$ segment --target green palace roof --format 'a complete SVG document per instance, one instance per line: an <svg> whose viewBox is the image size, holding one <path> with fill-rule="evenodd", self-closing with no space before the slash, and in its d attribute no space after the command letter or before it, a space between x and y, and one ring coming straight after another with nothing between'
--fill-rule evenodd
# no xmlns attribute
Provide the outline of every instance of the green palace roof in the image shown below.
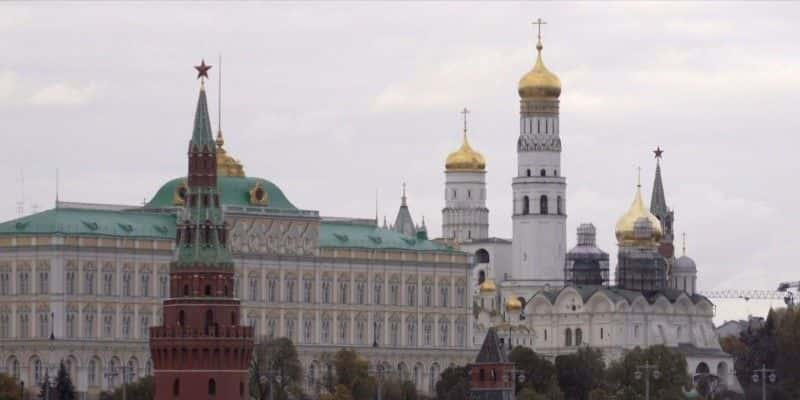
<svg viewBox="0 0 800 400"><path fill-rule="evenodd" d="M451 247L429 240L413 238L397 232L372 225L340 222L323 221L320 228L319 247L324 248L353 248L386 249L421 251L456 251Z"/></svg>
<svg viewBox="0 0 800 400"><path fill-rule="evenodd" d="M170 214L157 214L136 212L83 209L55 208L0 224L0 235L51 234L58 234L104 236L140 238L171 239L175 238L175 216Z"/></svg>
<svg viewBox="0 0 800 400"><path fill-rule="evenodd" d="M76 208L56 208L9 221L0 223L0 236L9 235L48 235L53 234L118 237L124 238L175 239L176 215L172 213L151 213L140 210L122 211ZM322 221L320 227L319 248L346 248L380 250L433 251L457 251L451 247L433 241L409 237L397 232L372 225L343 222Z"/></svg>
<svg viewBox="0 0 800 400"><path fill-rule="evenodd" d="M278 210L291 211L299 211L286 197L280 188L266 179L247 177L218 176L218 187L222 204L230 206L261 207ZM160 188L152 199L145 207L150 208L173 208L178 207L175 203L176 194L186 180L185 176L168 181ZM251 196L250 192L259 184L266 193L268 201L266 206L250 203Z"/></svg>

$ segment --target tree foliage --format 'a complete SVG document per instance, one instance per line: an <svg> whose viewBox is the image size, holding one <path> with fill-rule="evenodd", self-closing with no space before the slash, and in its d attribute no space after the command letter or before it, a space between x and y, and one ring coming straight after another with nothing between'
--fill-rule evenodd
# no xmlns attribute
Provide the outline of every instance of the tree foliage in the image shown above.
<svg viewBox="0 0 800 400"><path fill-rule="evenodd" d="M587 400L590 391L602 385L605 373L605 364L600 350L587 347L583 347L573 354L557 356L555 365L558 383L566 399Z"/></svg>
<svg viewBox="0 0 800 400"><path fill-rule="evenodd" d="M262 338L258 340L254 348L253 359L251 365L250 378L251 396L261 400L267 400L271 390L275 390L275 400L286 400L289 396L290 388L299 384L302 377L302 368L298 356L296 348L290 339L284 337L275 339L267 338Z"/></svg>
<svg viewBox="0 0 800 400"><path fill-rule="evenodd" d="M140 379L125 386L127 400L151 400L155 398L155 382L153 376L148 376ZM102 400L123 400L123 387L120 386L115 388L113 392L104 393L101 397Z"/></svg>
<svg viewBox="0 0 800 400"><path fill-rule="evenodd" d="M470 375L467 367L459 366L446 368L441 374L441 379L435 384L436 400L457 400L469 398L470 384Z"/></svg>
<svg viewBox="0 0 800 400"><path fill-rule="evenodd" d="M665 400L684 399L683 389L691 385L687 373L687 364L684 355L661 345L659 346L652 346L644 350L638 347L626 353L624 357L612 363L608 370L608 381L618 400L629 400L639 399L644 396L645 385L644 374L640 379L636 379L636 373L640 366L647 364L654 365L659 372L659 379L650 378L650 389L651 397ZM641 375L647 372L641 369Z"/></svg>
<svg viewBox="0 0 800 400"><path fill-rule="evenodd" d="M776 370L777 380L774 384L767 382L766 387L768 398L778 400L800 398L800 371L797 367L800 363L800 310L795 307L786 309L770 310L763 328L750 325L736 339L727 339L722 342L723 348L734 356L736 374L745 391L746 398L752 397L757 398L761 397L762 382L753 382L751 377L756 369L764 367Z"/></svg>
<svg viewBox="0 0 800 400"><path fill-rule="evenodd" d="M6 374L0 374L0 400L21 400L21 394L22 388L18 381L11 376Z"/></svg>
<svg viewBox="0 0 800 400"><path fill-rule="evenodd" d="M530 348L521 346L517 346L509 353L509 360L515 364L515 368L523 373L524 379L522 384L517 385L517 393L519 393L524 389L529 388L540 394L544 394L552 391L554 386L557 386L555 365L552 362L538 355Z"/></svg>
<svg viewBox="0 0 800 400"><path fill-rule="evenodd" d="M377 389L377 383L375 379L369 375L369 366L368 362L357 354L354 350L346 349L341 349L333 355L333 364L336 374L337 394L339 390L337 386L342 385L348 389L354 400L371 400Z"/></svg>

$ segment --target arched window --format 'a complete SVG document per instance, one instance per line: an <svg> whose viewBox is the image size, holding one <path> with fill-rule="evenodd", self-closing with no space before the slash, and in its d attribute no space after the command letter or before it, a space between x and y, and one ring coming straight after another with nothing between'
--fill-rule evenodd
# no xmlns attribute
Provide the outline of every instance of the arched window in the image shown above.
<svg viewBox="0 0 800 400"><path fill-rule="evenodd" d="M565 346L568 347L572 346L572 330L569 328L568 327L565 331Z"/></svg>
<svg viewBox="0 0 800 400"><path fill-rule="evenodd" d="M206 285L205 288L205 295L207 296L211 296L212 290L210 285Z"/></svg>
<svg viewBox="0 0 800 400"><path fill-rule="evenodd" d="M530 212L530 200L528 196L523 196L522 201L522 214L527 216Z"/></svg>
<svg viewBox="0 0 800 400"><path fill-rule="evenodd" d="M553 171L553 176L558 176L558 172L555 168Z"/></svg>
<svg viewBox="0 0 800 400"><path fill-rule="evenodd" d="M548 333L547 335L547 329L544 329L544 341L548 341L547 340Z"/></svg>
<svg viewBox="0 0 800 400"><path fill-rule="evenodd" d="M226 298L229 294L229 290L227 285L225 286L224 287L224 295Z"/></svg>
<svg viewBox="0 0 800 400"><path fill-rule="evenodd" d="M478 249L475 254L477 264L478 263L489 263L490 261L490 256L489 252L485 249Z"/></svg>
<svg viewBox="0 0 800 400"><path fill-rule="evenodd" d="M484 369L480 369L479 372L479 380L481 381L485 380L485 371Z"/></svg>
<svg viewBox="0 0 800 400"><path fill-rule="evenodd" d="M237 319L236 314L237 313L233 312L231 314L231 325L236 325L237 323Z"/></svg>
<svg viewBox="0 0 800 400"><path fill-rule="evenodd" d="M179 313L178 322L179 326L184 326L185 324L185 314L184 310L180 310Z"/></svg>
<svg viewBox="0 0 800 400"><path fill-rule="evenodd" d="M208 394L211 396L215 396L216 394L216 383L214 379L213 378L208 381Z"/></svg>
<svg viewBox="0 0 800 400"><path fill-rule="evenodd" d="M479 270L478 275L478 284L482 284L486 279L486 272L483 270Z"/></svg>
<svg viewBox="0 0 800 400"><path fill-rule="evenodd" d="M562 198L561 196L557 196L557 201L556 205L557 209L556 212L558 215L562 215L563 214L562 205Z"/></svg>
<svg viewBox="0 0 800 400"><path fill-rule="evenodd" d="M526 172L526 176L529 177L531 176L531 169L527 169Z"/></svg>
<svg viewBox="0 0 800 400"><path fill-rule="evenodd" d="M545 169L541 169L540 171L540 175L541 177L545 177L546 175L546 171Z"/></svg>
<svg viewBox="0 0 800 400"><path fill-rule="evenodd" d="M188 285L184 285L183 290L183 294L184 296L188 296L189 294L189 287Z"/></svg>
<svg viewBox="0 0 800 400"><path fill-rule="evenodd" d="M468 232L467 239L471 239L471 230L468 230Z"/></svg>
<svg viewBox="0 0 800 400"><path fill-rule="evenodd" d="M575 331L575 344L576 346L580 346L582 343L582 330L581 328L577 328Z"/></svg>
<svg viewBox="0 0 800 400"><path fill-rule="evenodd" d="M708 374L710 371L709 366L704 362L700 362L702 363L699 363L696 369L696 373L699 374Z"/></svg>
<svg viewBox="0 0 800 400"><path fill-rule="evenodd" d="M541 195L540 198L540 214L544 215L548 214L548 199L546 195Z"/></svg>
<svg viewBox="0 0 800 400"><path fill-rule="evenodd" d="M179 379L175 379L174 383L173 384L173 395L175 396L179 396L180 394L180 383Z"/></svg>

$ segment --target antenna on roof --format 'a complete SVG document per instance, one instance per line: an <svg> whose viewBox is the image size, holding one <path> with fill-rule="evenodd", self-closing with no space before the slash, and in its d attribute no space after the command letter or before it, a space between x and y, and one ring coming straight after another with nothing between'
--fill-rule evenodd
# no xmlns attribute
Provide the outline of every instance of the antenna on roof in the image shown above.
<svg viewBox="0 0 800 400"><path fill-rule="evenodd" d="M222 91L222 59L220 54L218 58L218 77L219 75L218 84L218 131L221 135L222 112L221 114Z"/></svg>
<svg viewBox="0 0 800 400"><path fill-rule="evenodd" d="M376 187L375 194L375 222L376 226L378 225L379 221L379 217L378 213L379 207L379 191Z"/></svg>
<svg viewBox="0 0 800 400"><path fill-rule="evenodd" d="M55 208L58 208L59 200L59 183L60 185L59 178L59 170L60 169L56 168L56 172L55 189Z"/></svg>
<svg viewBox="0 0 800 400"><path fill-rule="evenodd" d="M17 203L17 213L19 217L24 216L25 205L25 201L24 178L24 169L20 169L20 193L21 197Z"/></svg>

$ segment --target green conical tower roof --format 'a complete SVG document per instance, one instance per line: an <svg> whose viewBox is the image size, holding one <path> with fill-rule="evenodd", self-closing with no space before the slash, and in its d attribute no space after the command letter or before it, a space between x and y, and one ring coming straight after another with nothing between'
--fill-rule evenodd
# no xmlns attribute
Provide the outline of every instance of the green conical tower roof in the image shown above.
<svg viewBox="0 0 800 400"><path fill-rule="evenodd" d="M232 268L233 264L230 252L227 246L227 230L219 200L219 195L217 187L215 142L211 130L205 87L201 86L189 149L189 176L211 177L211 179L197 180L193 183L190 178L184 208L178 215L178 232L174 265L178 267L187 267Z"/></svg>

